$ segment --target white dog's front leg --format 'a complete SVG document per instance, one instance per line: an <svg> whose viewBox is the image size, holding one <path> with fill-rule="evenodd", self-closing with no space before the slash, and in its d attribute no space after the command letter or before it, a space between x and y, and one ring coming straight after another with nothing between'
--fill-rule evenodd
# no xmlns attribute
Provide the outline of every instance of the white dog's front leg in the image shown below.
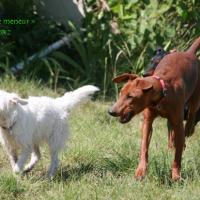
<svg viewBox="0 0 200 200"><path fill-rule="evenodd" d="M17 161L17 146L14 140L9 133L9 132L1 128L0 129L0 142L3 146L9 158L10 164L13 170L14 170L14 167Z"/></svg>
<svg viewBox="0 0 200 200"><path fill-rule="evenodd" d="M36 144L35 146L34 144L33 151L31 154L31 159L29 163L25 166L24 171L25 172L29 172L31 169L32 171L32 169L36 163L37 163L41 156L39 148Z"/></svg>
<svg viewBox="0 0 200 200"><path fill-rule="evenodd" d="M13 170L14 173L18 173L22 172L24 165L24 164L28 158L30 154L30 151L27 151L27 148L26 150L22 150L21 154L19 156L17 163L14 165Z"/></svg>
<svg viewBox="0 0 200 200"><path fill-rule="evenodd" d="M15 165L17 161L17 156L16 152L9 152L8 154L11 166L14 171L14 169Z"/></svg>
<svg viewBox="0 0 200 200"><path fill-rule="evenodd" d="M17 161L17 149L16 149L13 147L14 145L13 146L7 143L8 144L4 146L5 148L5 150L9 158L10 164L12 168L13 169Z"/></svg>

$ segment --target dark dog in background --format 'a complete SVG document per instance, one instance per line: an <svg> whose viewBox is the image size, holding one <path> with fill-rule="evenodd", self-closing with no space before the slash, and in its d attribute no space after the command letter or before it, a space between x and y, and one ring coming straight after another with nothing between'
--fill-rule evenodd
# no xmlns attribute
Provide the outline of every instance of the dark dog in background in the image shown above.
<svg viewBox="0 0 200 200"><path fill-rule="evenodd" d="M148 66L147 65L147 69L144 71L143 76L144 77L153 75L154 71L159 63L162 59L165 56L170 52L165 51L163 48L159 47L158 47L155 52L154 54L155 54L151 59L151 60Z"/></svg>
<svg viewBox="0 0 200 200"><path fill-rule="evenodd" d="M176 52L176 49L171 50L168 52L163 49L164 48L158 47L155 52L155 54L151 59L150 63L149 64L145 70L143 74L143 77L152 76L154 72L154 71L159 63L163 58L165 56L170 53ZM168 129L169 135L168 134L169 139L168 146L170 149L173 148L173 138L172 133L171 126L169 122L167 122ZM195 121L195 127L200 120L200 109L199 109L196 114ZM188 118L188 111L187 104L184 109L184 120L187 120Z"/></svg>
<svg viewBox="0 0 200 200"><path fill-rule="evenodd" d="M162 59L165 56L170 53L176 52L178 50L174 49L173 49L168 52L163 49L164 48L158 47L154 53L154 56L152 57L150 62L145 70L143 74L143 77L149 76L153 75L154 71L159 63Z"/></svg>

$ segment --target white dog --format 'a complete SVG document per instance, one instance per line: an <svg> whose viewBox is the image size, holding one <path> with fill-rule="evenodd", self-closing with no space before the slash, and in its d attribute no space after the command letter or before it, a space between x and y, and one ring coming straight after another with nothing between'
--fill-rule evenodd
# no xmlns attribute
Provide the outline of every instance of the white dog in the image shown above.
<svg viewBox="0 0 200 200"><path fill-rule="evenodd" d="M62 97L54 99L49 97L30 97L26 100L22 99L17 95L13 93L9 93L4 91L0 91L0 140L8 154L13 172L18 173L24 171L30 171L39 159L40 155L39 145L43 142L47 143L50 149L51 163L48 172L48 176L52 177L58 166L58 153L64 146L69 133L67 122L68 115L71 108L87 98L92 94L99 90L96 86L88 85L78 88L77 90L67 93ZM30 155L31 155L31 160L24 168L24 165Z"/></svg>

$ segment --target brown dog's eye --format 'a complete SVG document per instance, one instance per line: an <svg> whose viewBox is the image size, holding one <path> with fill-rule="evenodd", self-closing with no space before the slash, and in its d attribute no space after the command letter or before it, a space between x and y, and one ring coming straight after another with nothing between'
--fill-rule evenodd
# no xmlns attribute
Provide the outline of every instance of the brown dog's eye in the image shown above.
<svg viewBox="0 0 200 200"><path fill-rule="evenodd" d="M126 98L131 100L135 100L140 98L141 94L140 96L140 93L134 92L132 93L127 94Z"/></svg>

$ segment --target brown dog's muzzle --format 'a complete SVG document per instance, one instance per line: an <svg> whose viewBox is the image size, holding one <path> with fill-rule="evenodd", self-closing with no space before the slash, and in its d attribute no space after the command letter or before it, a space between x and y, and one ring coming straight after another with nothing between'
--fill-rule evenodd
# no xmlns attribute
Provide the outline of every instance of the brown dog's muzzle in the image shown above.
<svg viewBox="0 0 200 200"><path fill-rule="evenodd" d="M108 112L111 116L115 117L119 117L119 121L122 123L126 123L130 121L134 115L134 112L130 111L125 113L121 112L121 113L116 111L116 110L115 106L113 106L109 108Z"/></svg>
<svg viewBox="0 0 200 200"><path fill-rule="evenodd" d="M134 112L130 111L125 114L120 116L120 120L119 118L120 123L126 123L130 121L133 117L134 116Z"/></svg>

